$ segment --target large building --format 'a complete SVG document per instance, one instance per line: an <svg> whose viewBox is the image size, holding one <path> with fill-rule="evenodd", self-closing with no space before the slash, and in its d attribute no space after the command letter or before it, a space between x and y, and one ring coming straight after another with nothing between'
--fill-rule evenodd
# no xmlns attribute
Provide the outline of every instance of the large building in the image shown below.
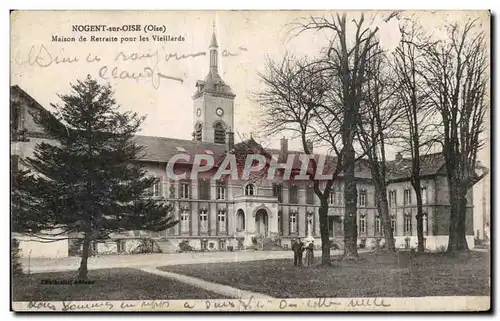
<svg viewBox="0 0 500 321"><path fill-rule="evenodd" d="M289 248L294 238L313 238L317 247L321 245L318 210L319 202L309 181L280 180L278 174L274 180L263 179L257 175L248 180L215 180L209 171L203 178L179 181L170 179L167 173L167 162L176 154L205 154L214 156L216 165L228 154L243 155L256 152L266 155L271 160L284 163L291 155L298 155L302 152L288 150L288 142L286 138L281 139L280 149L264 149L253 139L234 144L234 102L236 95L222 79L218 70L218 47L215 34L210 44L209 72L204 80L197 81L193 101L193 111L194 117L192 138L184 140L161 137L136 136L137 142L147 148L142 161L151 175L159 179L151 191L151 197L164 198L174 206L174 214L181 222L171 229L157 233L134 231L112 236L111 240L94 243L93 250L98 253L130 253L142 245L145 239L153 240L155 245L163 251L176 251L182 241L195 249L216 250L236 250L252 248ZM447 246L450 204L444 160L440 153L423 156L421 173L424 210L424 235L427 249L436 250ZM402 158L399 153L395 160L388 162L388 197L392 227L397 247L415 248L417 244L416 217L416 198L409 179L410 160ZM376 210L374 189L368 164L362 160L356 164L356 181L358 192L358 211L357 215L358 239L359 245L369 247L383 238L380 220ZM14 159L32 156L35 144L50 139L33 120L30 113L44 108L19 86L11 86L11 101L14 129L24 131L28 141L12 142L12 152ZM67 240L45 243L34 237L20 236L22 256L54 257L78 254L78 246ZM329 200L329 232L332 243L343 244L343 179L341 174L335 181ZM468 193L467 240L470 248L474 246L474 237L472 217L472 193ZM188 171L192 162L180 164Z"/></svg>

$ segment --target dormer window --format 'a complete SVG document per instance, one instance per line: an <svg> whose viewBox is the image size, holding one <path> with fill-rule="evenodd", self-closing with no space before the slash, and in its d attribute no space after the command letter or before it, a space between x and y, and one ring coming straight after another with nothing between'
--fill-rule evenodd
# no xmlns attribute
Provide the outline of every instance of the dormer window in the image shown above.
<svg viewBox="0 0 500 321"><path fill-rule="evenodd" d="M248 196L253 196L255 192L255 186L253 184L249 184L245 186L245 195Z"/></svg>

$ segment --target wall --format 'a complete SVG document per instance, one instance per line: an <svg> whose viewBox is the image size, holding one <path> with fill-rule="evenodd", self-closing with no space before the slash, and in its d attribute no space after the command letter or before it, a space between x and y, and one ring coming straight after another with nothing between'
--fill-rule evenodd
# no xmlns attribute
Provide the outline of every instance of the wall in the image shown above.
<svg viewBox="0 0 500 321"><path fill-rule="evenodd" d="M14 233L13 235L19 242L20 256L23 258L55 258L68 257L68 240L66 239L56 241L52 242L48 242L35 237L31 237ZM59 233L59 230L54 230L54 233Z"/></svg>

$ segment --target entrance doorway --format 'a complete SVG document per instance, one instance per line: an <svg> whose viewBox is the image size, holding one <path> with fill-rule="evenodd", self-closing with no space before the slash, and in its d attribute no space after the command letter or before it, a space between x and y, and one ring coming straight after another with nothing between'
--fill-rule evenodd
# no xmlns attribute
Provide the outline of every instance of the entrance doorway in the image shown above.
<svg viewBox="0 0 500 321"><path fill-rule="evenodd" d="M268 215L266 210L264 209L259 209L256 214L255 219L256 230L256 234L260 236L268 237Z"/></svg>

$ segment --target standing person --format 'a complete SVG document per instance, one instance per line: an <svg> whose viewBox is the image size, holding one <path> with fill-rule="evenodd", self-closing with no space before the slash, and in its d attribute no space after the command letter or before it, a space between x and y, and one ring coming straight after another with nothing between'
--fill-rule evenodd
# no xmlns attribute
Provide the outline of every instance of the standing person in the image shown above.
<svg viewBox="0 0 500 321"><path fill-rule="evenodd" d="M293 242L292 249L294 253L294 265L297 266L301 266L302 264L302 256L304 248L304 245L300 239L299 239Z"/></svg>
<svg viewBox="0 0 500 321"><path fill-rule="evenodd" d="M306 250L305 266L309 266L313 265L314 257L314 252L313 254L314 248L313 242L310 242L307 247Z"/></svg>

